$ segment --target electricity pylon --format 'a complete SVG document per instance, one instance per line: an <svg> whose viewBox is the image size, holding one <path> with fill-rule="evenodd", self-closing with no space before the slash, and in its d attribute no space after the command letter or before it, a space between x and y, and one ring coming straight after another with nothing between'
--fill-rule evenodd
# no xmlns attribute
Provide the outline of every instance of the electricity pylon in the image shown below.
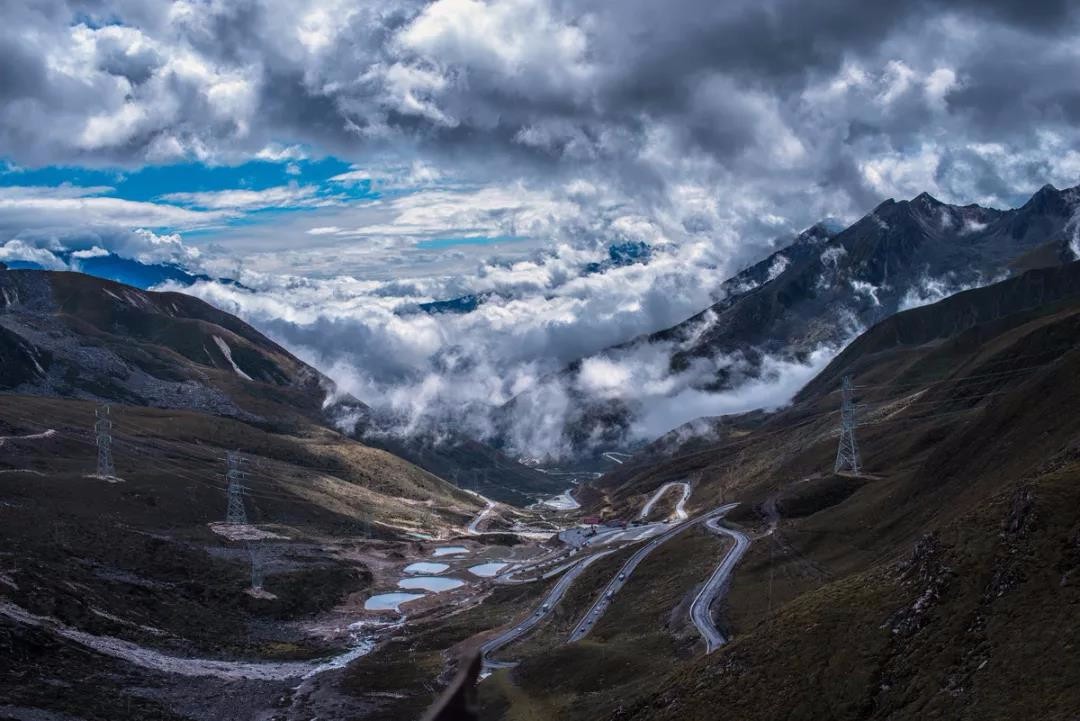
<svg viewBox="0 0 1080 721"><path fill-rule="evenodd" d="M850 376L844 376L842 384L841 429L839 443L834 468L834 472L838 473L844 470L848 470L857 477L860 473L861 465L857 443L855 435L856 419L856 405L853 398L853 387Z"/></svg>
<svg viewBox="0 0 1080 721"><path fill-rule="evenodd" d="M243 459L237 451L229 451L226 458L228 469L226 474L227 486L227 507L226 524L247 524L247 519L243 499L244 488L242 482L244 475L240 468Z"/></svg>
<svg viewBox="0 0 1080 721"><path fill-rule="evenodd" d="M103 404L95 410L96 420L95 424L96 442L98 452L97 467L97 476L109 478L116 476L112 458L111 449L112 438L111 434L112 428L112 423L110 415L110 405Z"/></svg>

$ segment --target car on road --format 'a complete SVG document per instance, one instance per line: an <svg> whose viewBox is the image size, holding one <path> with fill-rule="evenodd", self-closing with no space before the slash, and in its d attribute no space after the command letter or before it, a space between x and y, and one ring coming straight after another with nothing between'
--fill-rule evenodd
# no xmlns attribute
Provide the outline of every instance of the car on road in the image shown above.
<svg viewBox="0 0 1080 721"><path fill-rule="evenodd" d="M626 574L625 572L621 572L618 576L618 580L623 581L626 579Z"/></svg>
<svg viewBox="0 0 1080 721"><path fill-rule="evenodd" d="M615 593L613 590L609 590L606 595L606 598L609 600L613 599Z"/></svg>

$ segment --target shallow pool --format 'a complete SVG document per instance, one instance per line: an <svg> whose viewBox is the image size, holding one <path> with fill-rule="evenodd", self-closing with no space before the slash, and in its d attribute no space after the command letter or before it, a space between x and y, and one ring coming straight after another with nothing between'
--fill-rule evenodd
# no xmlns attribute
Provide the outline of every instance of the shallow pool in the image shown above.
<svg viewBox="0 0 1080 721"><path fill-rule="evenodd" d="M468 569L471 574L481 577L493 577L509 564L501 562L490 562L473 566Z"/></svg>
<svg viewBox="0 0 1080 721"><path fill-rule="evenodd" d="M437 592L450 590L464 585L464 581L458 579L441 577L412 577L403 579L398 582L399 588L412 589L420 589Z"/></svg>
<svg viewBox="0 0 1080 721"><path fill-rule="evenodd" d="M417 599L422 598L425 594L405 593L396 592L376 595L367 599L364 606L365 610L387 610L398 611L401 604Z"/></svg>
<svg viewBox="0 0 1080 721"><path fill-rule="evenodd" d="M411 574L439 574L447 570L449 566L443 563L429 562L416 562L404 568L404 573Z"/></svg>
<svg viewBox="0 0 1080 721"><path fill-rule="evenodd" d="M469 549L461 546L449 546L447 547L439 547L435 549L433 555L436 557L440 557L450 555L465 554L469 553Z"/></svg>

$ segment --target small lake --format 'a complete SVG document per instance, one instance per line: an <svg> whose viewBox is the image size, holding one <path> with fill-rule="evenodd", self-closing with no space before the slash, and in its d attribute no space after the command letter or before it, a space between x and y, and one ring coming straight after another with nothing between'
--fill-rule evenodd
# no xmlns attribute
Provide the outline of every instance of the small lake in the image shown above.
<svg viewBox="0 0 1080 721"><path fill-rule="evenodd" d="M417 562L408 566L403 569L404 573L409 574L439 574L447 570L449 566L443 563L429 562Z"/></svg>
<svg viewBox="0 0 1080 721"><path fill-rule="evenodd" d="M365 610L387 610L398 611L401 604L417 599L422 598L425 594L405 593L398 592L375 595L366 600L364 606Z"/></svg>
<svg viewBox="0 0 1080 721"><path fill-rule="evenodd" d="M479 577L493 577L509 564L501 562L490 562L473 566L467 570L472 574Z"/></svg>
<svg viewBox="0 0 1080 721"><path fill-rule="evenodd" d="M399 588L412 589L421 589L436 592L451 590L464 585L464 581L458 579L441 577L412 577L403 579L398 582Z"/></svg>
<svg viewBox="0 0 1080 721"><path fill-rule="evenodd" d="M451 555L465 554L469 553L469 549L461 546L449 546L445 547L439 547L434 550L433 557L439 557Z"/></svg>

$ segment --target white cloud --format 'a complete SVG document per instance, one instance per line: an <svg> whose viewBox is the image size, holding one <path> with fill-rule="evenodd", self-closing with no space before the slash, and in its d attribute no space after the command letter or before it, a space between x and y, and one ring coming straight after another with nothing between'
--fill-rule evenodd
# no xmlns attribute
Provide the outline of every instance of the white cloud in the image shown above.
<svg viewBox="0 0 1080 721"><path fill-rule="evenodd" d="M957 293L1001 281L1007 278L1007 273L999 276L990 278L978 277L969 282L962 282L950 276L937 277L923 276L915 286L907 290L899 304L898 311L902 311L935 303Z"/></svg>
<svg viewBox="0 0 1080 721"><path fill-rule="evenodd" d="M81 188L69 186L0 187L0 233L12 234L49 228L66 230L106 226L131 228L136 227L166 227L183 229L196 228L219 223L230 216L223 212L192 210L167 204L135 201L101 196L102 188Z"/></svg>
<svg viewBox="0 0 1080 721"><path fill-rule="evenodd" d="M824 368L841 348L830 346L815 350L804 364L770 357L764 357L760 377L746 381L734 390L723 392L707 392L691 387L686 387L671 395L649 399L640 417L635 420L634 431L636 437L650 439L655 438L685 423L704 417L741 413L756 409L774 410L787 405L798 391Z"/></svg>
<svg viewBox="0 0 1080 721"><path fill-rule="evenodd" d="M177 192L164 195L161 200L182 205L211 210L252 210L270 208L285 208L334 203L332 198L318 197L318 188L313 185L290 184L259 190L233 189L198 192Z"/></svg>
<svg viewBox="0 0 1080 721"><path fill-rule="evenodd" d="M278 143L270 143L254 154L257 159L278 163L308 159L308 153L304 148L298 145L282 145Z"/></svg>
<svg viewBox="0 0 1080 721"><path fill-rule="evenodd" d="M495 3L478 0L436 0L398 34L397 41L401 47L441 66L451 68L458 66L468 68L481 77L485 74L499 75L530 85L530 92L563 92L575 88L593 72L586 58L587 38L582 28L557 20L547 3L540 0L511 0Z"/></svg>
<svg viewBox="0 0 1080 721"><path fill-rule="evenodd" d="M98 246L94 246L90 248L82 250L78 250L72 253L72 257L78 259L88 259L98 257L106 257L111 253L107 250Z"/></svg>
<svg viewBox="0 0 1080 721"><path fill-rule="evenodd" d="M127 230L112 228L80 235L63 236L52 234L30 234L25 238L13 238L0 245L0 260L17 260L33 262L48 269L79 269L79 261L108 255L110 252L148 264L168 262L181 264L197 270L201 261L201 255L198 249L185 247L178 234L158 234L146 229ZM56 253L70 250L73 261L70 268Z"/></svg>
<svg viewBox="0 0 1080 721"><path fill-rule="evenodd" d="M53 254L49 249L36 246L19 239L11 239L0 246L0 261L8 263L18 261L31 262L51 270L67 270L67 265Z"/></svg>

